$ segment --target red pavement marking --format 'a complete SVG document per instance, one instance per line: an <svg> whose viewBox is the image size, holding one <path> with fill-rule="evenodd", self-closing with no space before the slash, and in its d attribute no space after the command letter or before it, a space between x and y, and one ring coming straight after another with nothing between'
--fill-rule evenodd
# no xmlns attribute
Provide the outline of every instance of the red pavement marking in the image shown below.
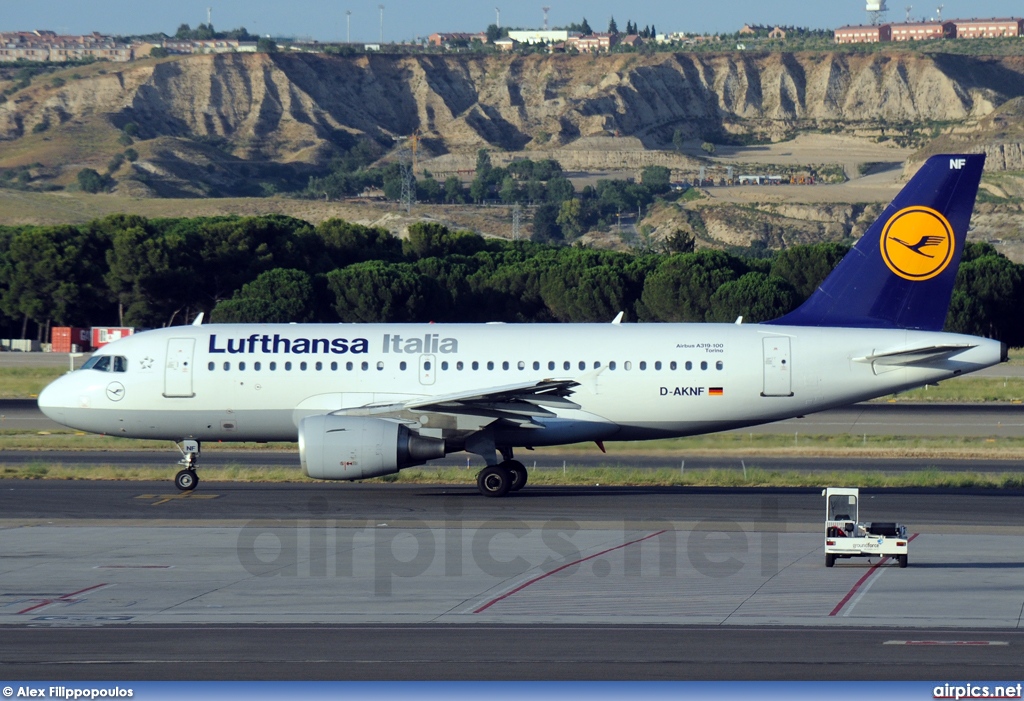
<svg viewBox="0 0 1024 701"><path fill-rule="evenodd" d="M641 542L665 533L664 529L635 540L601 551L590 556L571 562L531 579L508 592L491 600L479 608L473 611L474 614L482 612L497 603L511 596L535 583L569 567L573 566L616 550L621 549L633 544Z"/></svg>
<svg viewBox="0 0 1024 701"><path fill-rule="evenodd" d="M51 604L60 602L67 603L73 603L72 597L102 587L107 586L107 583L103 583L51 599L42 599L35 605L17 612L16 615L24 614L46 606Z"/></svg>
<svg viewBox="0 0 1024 701"><path fill-rule="evenodd" d="M887 555L870 568L867 573L860 578L834 609L830 612L829 616L836 616L860 588L877 570L881 565L889 559ZM915 539L920 533L913 533L908 540L908 543Z"/></svg>

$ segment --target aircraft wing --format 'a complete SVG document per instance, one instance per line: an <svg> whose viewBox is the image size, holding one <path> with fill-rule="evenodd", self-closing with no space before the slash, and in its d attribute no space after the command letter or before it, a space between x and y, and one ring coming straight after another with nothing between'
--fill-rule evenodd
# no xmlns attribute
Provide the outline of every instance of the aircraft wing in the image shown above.
<svg viewBox="0 0 1024 701"><path fill-rule="evenodd" d="M579 409L580 405L567 398L579 384L576 380L549 379L536 382L531 382L460 393L413 398L405 402L364 406L341 410L333 413L347 415L389 415L397 418L425 412L452 415L461 415L508 421L523 427L542 427L532 421L533 417L555 417L552 408Z"/></svg>
<svg viewBox="0 0 1024 701"><path fill-rule="evenodd" d="M855 362L871 363L884 366L902 366L922 364L941 359L969 349L976 346L969 344L947 344L945 345L933 345L907 349L874 353L868 356L853 358Z"/></svg>

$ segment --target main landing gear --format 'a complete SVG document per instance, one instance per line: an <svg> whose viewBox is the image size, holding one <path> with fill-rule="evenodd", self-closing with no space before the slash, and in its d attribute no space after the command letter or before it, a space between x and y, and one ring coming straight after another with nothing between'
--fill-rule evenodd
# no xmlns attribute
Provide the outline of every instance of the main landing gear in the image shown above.
<svg viewBox="0 0 1024 701"><path fill-rule="evenodd" d="M182 491L192 491L199 483L199 479L196 473L196 465L198 461L200 453L200 445L198 441L192 440L184 440L180 443L176 444L182 455L182 459L177 463L185 467L177 473L174 479L174 483L177 488Z"/></svg>
<svg viewBox="0 0 1024 701"><path fill-rule="evenodd" d="M527 470L523 464L515 460L508 459L501 463L486 467L478 473L477 480L478 489L486 497L503 497L511 492L518 491L527 484L528 477Z"/></svg>

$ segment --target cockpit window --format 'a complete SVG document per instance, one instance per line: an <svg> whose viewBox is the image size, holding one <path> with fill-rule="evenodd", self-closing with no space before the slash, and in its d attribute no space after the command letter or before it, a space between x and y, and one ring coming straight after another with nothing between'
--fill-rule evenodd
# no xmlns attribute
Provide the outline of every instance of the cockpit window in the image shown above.
<svg viewBox="0 0 1024 701"><path fill-rule="evenodd" d="M105 372L126 372L128 363L126 357L122 356L98 355L90 358L84 363L81 369L84 370L90 369Z"/></svg>
<svg viewBox="0 0 1024 701"><path fill-rule="evenodd" d="M87 361L82 367L82 369L92 369L106 372L110 370L110 361L111 357L107 355L100 355L98 356L94 356Z"/></svg>

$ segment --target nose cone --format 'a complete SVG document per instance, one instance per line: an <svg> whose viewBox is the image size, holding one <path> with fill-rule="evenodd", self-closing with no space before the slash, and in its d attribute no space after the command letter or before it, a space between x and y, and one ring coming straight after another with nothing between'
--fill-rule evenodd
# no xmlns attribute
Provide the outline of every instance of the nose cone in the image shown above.
<svg viewBox="0 0 1024 701"><path fill-rule="evenodd" d="M39 395L37 400L37 404L40 410L49 418L58 423L65 424L65 409L67 405L66 391L61 389L62 379L57 379L45 387Z"/></svg>

